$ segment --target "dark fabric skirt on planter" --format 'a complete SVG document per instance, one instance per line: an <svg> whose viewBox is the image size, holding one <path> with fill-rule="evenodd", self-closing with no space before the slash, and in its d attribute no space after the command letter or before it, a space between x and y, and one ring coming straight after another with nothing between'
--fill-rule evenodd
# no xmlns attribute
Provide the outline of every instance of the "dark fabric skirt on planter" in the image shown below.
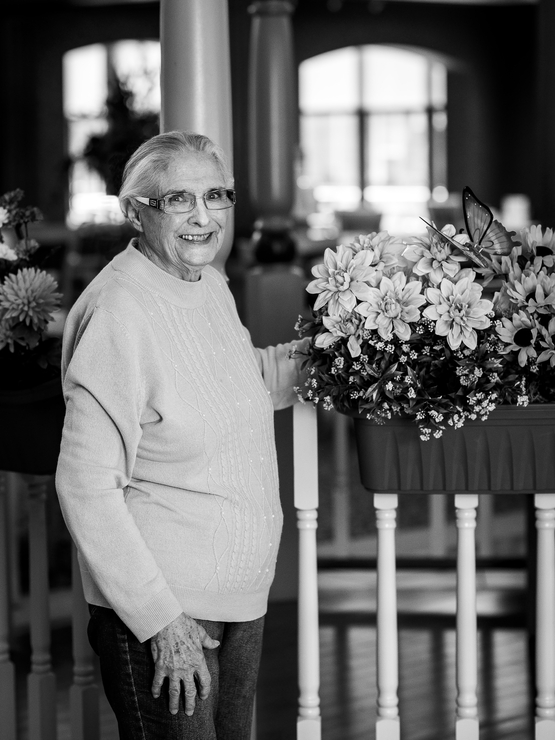
<svg viewBox="0 0 555 740"><path fill-rule="evenodd" d="M359 415L353 415L361 479L363 486L372 492L485 493L538 493L555 492L555 404L539 404L526 407L508 406L497 407L486 421L467 422L460 430L447 429L439 439L420 440L418 428L414 422L397 416L380 426Z"/></svg>
<svg viewBox="0 0 555 740"><path fill-rule="evenodd" d="M59 453L65 409L60 380L56 378L32 389L0 392L0 470L32 474L51 474L55 472Z"/></svg>

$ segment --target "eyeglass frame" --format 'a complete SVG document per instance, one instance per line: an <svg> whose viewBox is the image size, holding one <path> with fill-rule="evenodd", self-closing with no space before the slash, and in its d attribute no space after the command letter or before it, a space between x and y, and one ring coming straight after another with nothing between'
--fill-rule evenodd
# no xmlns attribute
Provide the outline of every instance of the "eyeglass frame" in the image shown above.
<svg viewBox="0 0 555 740"><path fill-rule="evenodd" d="M221 210L226 210L232 207L236 204L236 191L231 188L212 188L199 196L184 190L182 191L172 191L163 196L159 199L139 196L133 196L139 202L162 211L164 213L168 213L165 209L166 198L181 193L186 193L194 198L193 206L188 211L176 211L173 213L189 213L195 210L198 198L202 198L206 209L210 211ZM206 200L206 195L212 192L220 192L224 190L231 201L230 205L215 209L208 206Z"/></svg>

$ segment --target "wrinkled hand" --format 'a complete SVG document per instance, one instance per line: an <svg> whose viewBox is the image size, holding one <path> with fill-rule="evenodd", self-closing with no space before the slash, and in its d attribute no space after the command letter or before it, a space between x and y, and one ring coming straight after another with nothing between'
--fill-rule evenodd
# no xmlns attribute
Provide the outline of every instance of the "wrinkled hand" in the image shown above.
<svg viewBox="0 0 555 740"><path fill-rule="evenodd" d="M169 710L173 715L178 712L181 684L183 683L185 699L185 711L188 716L193 715L198 684L198 694L201 699L206 699L210 691L211 679L203 653L203 648L214 649L221 643L209 636L203 627L192 618L182 614L151 638L151 649L155 665L155 673L152 685L152 693L155 699L160 696L162 684L167 676L169 680Z"/></svg>

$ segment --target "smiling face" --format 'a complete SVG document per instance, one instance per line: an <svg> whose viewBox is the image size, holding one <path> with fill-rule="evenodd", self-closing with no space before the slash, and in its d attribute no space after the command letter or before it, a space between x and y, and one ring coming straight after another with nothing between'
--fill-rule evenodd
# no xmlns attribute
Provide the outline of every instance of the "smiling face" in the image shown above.
<svg viewBox="0 0 555 740"><path fill-rule="evenodd" d="M213 260L223 243L225 229L229 215L229 209L208 211L201 197L207 190L226 187L222 174L213 158L206 154L194 152L185 152L172 162L169 168L161 177L158 194L144 194L150 197L161 197L172 192L186 191L197 196L195 209L187 213L169 214L147 205L129 215L130 220L139 231L139 249L148 258L171 275L187 281L195 281L199 279L203 268Z"/></svg>

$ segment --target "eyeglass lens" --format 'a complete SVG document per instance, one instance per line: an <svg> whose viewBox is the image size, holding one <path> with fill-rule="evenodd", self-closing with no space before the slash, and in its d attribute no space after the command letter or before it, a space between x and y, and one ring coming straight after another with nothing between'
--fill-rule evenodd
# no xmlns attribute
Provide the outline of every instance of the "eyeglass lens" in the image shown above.
<svg viewBox="0 0 555 740"><path fill-rule="evenodd" d="M196 205L197 197L193 194L186 192L169 193L164 199L165 209L166 212L187 212L194 209ZM201 196L208 210L217 210L229 208L234 204L233 191L222 189L215 189L206 192Z"/></svg>

